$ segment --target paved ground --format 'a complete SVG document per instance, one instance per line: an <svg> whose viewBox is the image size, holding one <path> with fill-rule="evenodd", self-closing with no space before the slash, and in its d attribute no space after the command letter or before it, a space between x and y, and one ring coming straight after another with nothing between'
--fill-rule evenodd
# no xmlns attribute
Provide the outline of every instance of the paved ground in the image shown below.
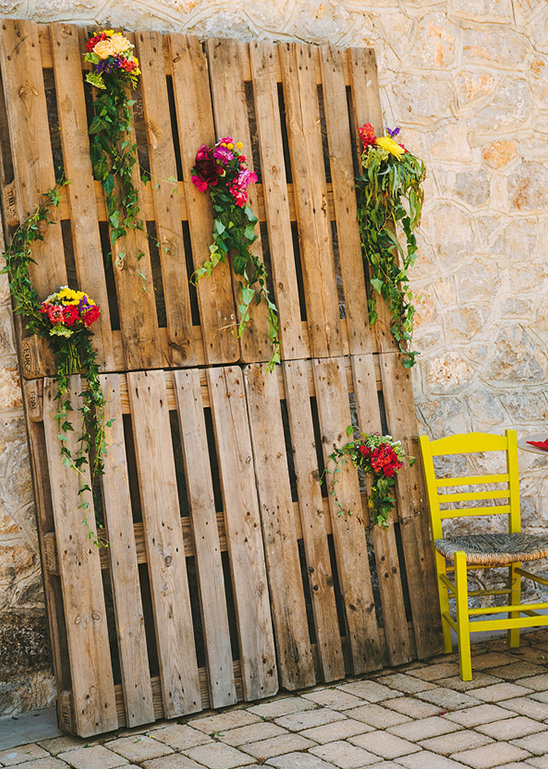
<svg viewBox="0 0 548 769"><path fill-rule="evenodd" d="M54 737L0 752L0 766L15 766L19 769L131 769L258 769L271 766L280 769L485 769L548 768L548 633L536 632L523 636L521 650L509 652L502 639L475 645L473 652L474 682L461 683L455 655L440 657L329 686L322 686L296 694L283 694L255 705L244 705L174 721L157 723L145 729L125 730L88 741L67 737Z"/></svg>

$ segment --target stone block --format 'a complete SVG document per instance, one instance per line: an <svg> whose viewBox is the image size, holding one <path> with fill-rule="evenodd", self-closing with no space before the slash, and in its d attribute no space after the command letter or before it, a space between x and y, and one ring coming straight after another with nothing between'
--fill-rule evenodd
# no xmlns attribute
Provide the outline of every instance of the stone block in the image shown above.
<svg viewBox="0 0 548 769"><path fill-rule="evenodd" d="M483 746L493 742L491 738L468 729L455 732L441 736L433 737L420 741L420 745L423 749L446 756L462 751Z"/></svg>
<svg viewBox="0 0 548 769"><path fill-rule="evenodd" d="M58 758L76 769L113 769L128 763L126 758L98 744L69 751L65 753L58 754Z"/></svg>
<svg viewBox="0 0 548 769"><path fill-rule="evenodd" d="M315 743L299 734L290 733L255 742L247 743L241 746L242 750L250 754L258 760L264 761L275 756L307 749L314 746Z"/></svg>
<svg viewBox="0 0 548 769"><path fill-rule="evenodd" d="M139 762L144 760L158 757L173 752L170 746L145 735L139 734L135 734L131 736L124 737L105 743L105 747L117 753L134 762Z"/></svg>
<svg viewBox="0 0 548 769"><path fill-rule="evenodd" d="M385 699L389 699L397 696L397 692L390 688L374 681L362 680L364 681L356 681L341 685L339 688L343 691L353 694L369 702L378 702Z"/></svg>
<svg viewBox="0 0 548 769"><path fill-rule="evenodd" d="M406 767L406 769L466 769L465 765L441 755L425 750L423 751L398 758L398 767ZM384 763L382 769L386 769Z"/></svg>
<svg viewBox="0 0 548 769"><path fill-rule="evenodd" d="M287 734L286 730L274 723L259 721L261 722L251 724L233 729L222 731L217 734L218 739L232 746L238 746L245 743L258 741L278 736L282 734Z"/></svg>
<svg viewBox="0 0 548 769"><path fill-rule="evenodd" d="M336 711L326 708L314 710L291 714L275 719L276 723L283 727L292 731L297 731L318 726L336 721L344 720L346 716Z"/></svg>
<svg viewBox="0 0 548 769"><path fill-rule="evenodd" d="M441 735L445 735L462 727L439 716L432 716L427 718L419 719L400 725L387 728L390 733L414 742Z"/></svg>
<svg viewBox="0 0 548 769"><path fill-rule="evenodd" d="M510 700L505 700L503 703L503 707L511 711L516 712L534 719L541 720L548 720L548 706L544 703L536 701L528 697L518 697Z"/></svg>
<svg viewBox="0 0 548 769"><path fill-rule="evenodd" d="M482 724L491 723L508 718L508 712L502 707L492 704L480 704L466 709L445 714L443 717L470 729Z"/></svg>
<svg viewBox="0 0 548 769"><path fill-rule="evenodd" d="M409 720L409 717L414 718L423 718L440 714L442 710L439 706L419 700L413 697L403 697L383 702L383 707L393 710L404 716ZM385 725L382 723L378 724L371 724L379 727ZM367 715L367 720L371 717ZM367 724L371 721L366 720ZM359 717L357 714L355 717Z"/></svg>
<svg viewBox="0 0 548 769"><path fill-rule="evenodd" d="M495 684L487 687L474 690L474 697L487 702L502 704L504 700L509 699L528 694L531 690L519 685L511 683L504 683L502 684Z"/></svg>
<svg viewBox="0 0 548 769"><path fill-rule="evenodd" d="M313 740L321 744L334 741L339 741L358 734L373 730L373 727L368 725L361 721L350 718L343 721L338 721L304 730L301 733L302 736Z"/></svg>
<svg viewBox="0 0 548 769"><path fill-rule="evenodd" d="M329 762L333 765L342 769L357 769L366 765L377 762L378 756L371 753L358 746L342 741L334 741L309 750L310 753Z"/></svg>
<svg viewBox="0 0 548 769"><path fill-rule="evenodd" d="M440 687L436 689L418 693L417 697L431 703L439 706L445 711L454 710L479 704L476 698L464 693L455 691L447 688Z"/></svg>
<svg viewBox="0 0 548 769"><path fill-rule="evenodd" d="M390 703L394 703L395 707L402 704L409 703L412 711L412 706L407 697L397 698L383 702L383 706L373 703L366 704L346 712L347 716L352 719L356 719L376 728L383 728L409 722L410 718L406 715L390 709ZM423 704L418 701L418 704Z"/></svg>
<svg viewBox="0 0 548 769"><path fill-rule="evenodd" d="M512 745L516 747L527 751L532 754L543 756L548 755L548 731L545 727L543 731L520 738L512 740Z"/></svg>
<svg viewBox="0 0 548 769"><path fill-rule="evenodd" d="M515 716L515 717L503 720L499 720L491 724L485 724L477 726L476 730L497 740L505 739L510 740L515 739L546 730L545 724L524 716Z"/></svg>
<svg viewBox="0 0 548 769"><path fill-rule="evenodd" d="M334 765L308 753L290 753L285 755L276 757L269 761L269 765L282 769L333 769Z"/></svg>
<svg viewBox="0 0 548 769"><path fill-rule="evenodd" d="M203 745L194 747L186 750L185 754L194 759L201 764L205 765L209 769L234 769L254 762L253 758L234 747L218 742L213 742Z"/></svg>
<svg viewBox="0 0 548 769"><path fill-rule="evenodd" d="M450 756L453 760L461 762L475 769L494 769L512 761L519 761L528 757L531 753L506 742L499 742L497 743L490 743L482 747L475 748L455 753Z"/></svg>
<svg viewBox="0 0 548 769"><path fill-rule="evenodd" d="M436 684L419 679L412 675L408 675L404 673L395 673L384 676L380 676L377 681L401 693L410 694L425 690L434 688Z"/></svg>
<svg viewBox="0 0 548 769"><path fill-rule="evenodd" d="M390 733L382 731L375 731L350 738L350 742L383 758L390 759L395 758L415 752L420 751L420 747L408 741Z"/></svg>
<svg viewBox="0 0 548 769"><path fill-rule="evenodd" d="M180 753L174 753L154 759L144 761L141 765L143 769L203 769L203 765L197 763L192 759L187 756Z"/></svg>
<svg viewBox="0 0 548 769"><path fill-rule="evenodd" d="M154 740L158 741L178 750L184 750L184 749L209 742L211 739L208 735L185 724L174 724L150 730L150 734Z"/></svg>
<svg viewBox="0 0 548 769"><path fill-rule="evenodd" d="M513 22L512 4L511 0L449 0L449 9L451 14L469 20L477 22L494 21L502 23L509 23Z"/></svg>
<svg viewBox="0 0 548 769"><path fill-rule="evenodd" d="M363 700L357 696L344 692L339 689L338 688L323 688L315 691L304 693L302 695L305 700L308 699L317 704L335 710L346 710L363 704Z"/></svg>
<svg viewBox="0 0 548 769"><path fill-rule="evenodd" d="M34 759L47 758L50 754L37 744L31 743L18 746L18 747L6 750L0 751L0 766L7 767L14 766Z"/></svg>
<svg viewBox="0 0 548 769"><path fill-rule="evenodd" d="M274 700L249 707L246 712L253 714L257 717L266 718L275 718L289 714L317 708L317 705L313 702L300 697L281 697Z"/></svg>
<svg viewBox="0 0 548 769"><path fill-rule="evenodd" d="M259 722L260 720L259 715L242 709L237 709L218 713L214 715L192 719L188 724L192 728L197 729L207 734L212 734L226 730Z"/></svg>

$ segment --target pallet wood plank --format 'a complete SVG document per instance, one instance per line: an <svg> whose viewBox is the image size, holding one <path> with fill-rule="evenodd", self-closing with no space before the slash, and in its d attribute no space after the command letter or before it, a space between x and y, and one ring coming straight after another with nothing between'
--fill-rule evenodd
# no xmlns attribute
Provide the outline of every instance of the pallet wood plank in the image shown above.
<svg viewBox="0 0 548 769"><path fill-rule="evenodd" d="M216 137L230 136L243 144L249 170L254 171L248 109L242 64L242 60L247 53L247 45L233 39L220 40L211 38L205 43L211 77L211 87ZM266 304L262 302L258 305L252 303L249 313L250 319L240 340L241 360L245 362L268 360L272 354L268 336L268 314ZM263 262L259 224L254 231L258 237L249 250ZM257 216L257 195L255 184L248 187L248 204ZM240 288L240 278L233 272L233 286L238 308Z"/></svg>
<svg viewBox="0 0 548 769"><path fill-rule="evenodd" d="M280 680L281 686L291 690L311 686L316 683L306 611L288 467L285 451L285 440L277 378L267 371L265 365L255 364L245 368L245 379L263 533L263 538L267 565ZM265 418L268 414L269 426L265 431Z"/></svg>
<svg viewBox="0 0 548 769"><path fill-rule="evenodd" d="M77 27L65 24L52 24L50 29L60 133L63 151L65 174L70 183L65 189L69 210L74 258L79 287L91 296L101 309L101 320L94 327L94 345L97 349L99 366L106 371L114 368L114 354L109 307L94 185L87 135L87 119L82 77L80 40Z"/></svg>
<svg viewBox="0 0 548 769"><path fill-rule="evenodd" d="M194 165L196 154L202 144L212 144L215 140L207 62L198 38L173 33L169 38L173 73L173 84L179 140L184 177L187 182L186 193L189 228L194 268L201 267L209 257L209 246L212 241L213 220L209 196L199 191L190 183L191 175L190 170ZM229 264L220 263L210 276L197 280L197 291L203 338L204 356L208 365L233 362L239 359L240 352L238 339L234 333L236 318Z"/></svg>
<svg viewBox="0 0 548 769"><path fill-rule="evenodd" d="M344 354L332 242L332 235L327 206L327 193L324 167L321 128L315 73L316 48L291 43L280 47L279 53L281 62L284 96L287 113L287 128L294 187L309 334L310 354L317 358Z"/></svg>
<svg viewBox="0 0 548 769"><path fill-rule="evenodd" d="M238 629L244 696L246 700L260 699L276 693L278 686L276 659L270 610L267 576L264 558L260 515L254 471L242 372L237 367L208 368L207 374L221 482L225 519Z"/></svg>
<svg viewBox="0 0 548 769"><path fill-rule="evenodd" d="M337 475L337 497L345 513L341 516L334 497L329 496L333 533L340 587L343 600L354 675L382 667L385 654L376 618L364 524L361 507L361 498L357 474L351 464L345 464ZM333 358L328 360L313 360L313 367L324 460L327 464L330 453L345 442L346 427L351 424L350 407L342 359Z"/></svg>
<svg viewBox="0 0 548 769"><path fill-rule="evenodd" d="M318 654L323 680L327 682L343 678L345 673L343 652L338 620L333 577L327 536L331 529L328 513L324 508L314 435L314 429L310 405L309 362L300 360L283 362L285 390L296 480L303 541L305 551Z"/></svg>
<svg viewBox="0 0 548 769"><path fill-rule="evenodd" d="M382 607L382 611L388 661L390 665L399 665L411 660L411 649L408 626L402 619L406 615L396 536L394 528L393 513L386 528L376 525L372 527L371 535L375 556L377 573ZM382 432L379 404L372 356L351 357L354 383L354 393L357 412L358 423L364 432ZM367 479L369 492L371 481Z"/></svg>
<svg viewBox="0 0 548 769"><path fill-rule="evenodd" d="M116 703L99 554L98 548L89 538L82 522L83 512L78 507L79 501L86 501L89 505L86 515L91 531L95 532L93 501L90 492L78 496L79 480L77 472L62 463L58 435L58 423L55 417L58 409L57 386L53 380L47 379L44 388L44 428L54 521L59 551L65 622L69 655L77 732L81 736L88 736L117 728ZM66 396L73 409L74 420L79 414L81 381L79 376L72 376ZM74 454L78 448L78 426L75 431L67 433L66 447ZM84 465L80 470L85 474L84 482L89 482L88 466Z"/></svg>
<svg viewBox="0 0 548 769"><path fill-rule="evenodd" d="M104 474L101 478L103 509L106 533L109 545L107 549L114 606L126 720L127 726L136 726L154 721L154 710L145 631L145 621L142 604L126 456L121 400L118 374L100 375L101 386L106 400L105 415L106 421L114 420L107 432L108 451L104 458Z"/></svg>
<svg viewBox="0 0 548 769"><path fill-rule="evenodd" d="M434 558L431 543L423 477L418 460L412 468L407 463L398 473L396 488L396 499L401 523L400 528L403 546L417 653L418 658L425 658L440 652L443 646L435 575ZM404 368L399 355L381 354L381 375L387 422L390 432L400 440L406 454L417 456L418 450L416 439L418 428L414 407L411 370Z"/></svg>
<svg viewBox="0 0 548 769"><path fill-rule="evenodd" d="M153 204L156 223L156 234L161 265L163 291L167 318L167 332L170 349L170 365L195 365L198 361L198 355L194 344L189 286L189 277L187 273L184 242L180 212L179 187L177 180L177 167L169 111L165 107L169 104L161 33L154 31L136 33L140 65L142 75L140 80L144 111L144 119L147 132Z"/></svg>
<svg viewBox="0 0 548 769"><path fill-rule="evenodd" d="M145 538L165 714L170 718L198 711L201 707L197 662L183 537L181 528L178 495L166 392L163 371L129 372L128 382Z"/></svg>
<svg viewBox="0 0 548 769"><path fill-rule="evenodd" d="M358 128L366 122L373 124L377 136L381 135L383 130L383 121L378 82L378 74L375 53L373 49L352 48L347 50L351 79L351 92L354 115L354 124L355 136L358 137ZM396 351L398 347L391 332L391 316L387 302L383 297L375 293L377 308L377 319L373 327L378 351ZM361 155L361 143L357 148L358 155Z"/></svg>
<svg viewBox="0 0 548 769"><path fill-rule="evenodd" d="M369 325L364 268L357 217L352 141L348 113L343 50L330 46L323 46L320 50L323 84L323 91L329 153L341 271L344 291L348 336L349 352L354 355L372 352L374 348L374 335Z"/></svg>
<svg viewBox="0 0 548 769"><path fill-rule="evenodd" d="M208 675L209 699L212 707L216 708L234 704L237 700L232 657L221 550L208 448L206 428L201 391L200 374L198 370L174 372L174 382L187 486L191 511L191 523L195 546L195 553L205 645Z"/></svg>
<svg viewBox="0 0 548 769"><path fill-rule="evenodd" d="M307 346L303 340L302 325L299 311L299 301L289 205L278 96L277 68L278 50L270 41L251 41L249 47L255 105L255 113L261 163L261 180L271 260L272 279L276 303L278 309L282 359L305 358L308 352Z"/></svg>
<svg viewBox="0 0 548 769"><path fill-rule="evenodd" d="M31 21L4 19L2 23L0 42L0 65L6 102L16 188L19 221L23 221L42 200L42 195L55 185L54 169L48 122L48 113L41 64L37 25ZM41 300L68 281L63 254L63 241L59 222L50 224L43 242L37 241L34 246L33 256L37 263L30 265L31 280Z"/></svg>

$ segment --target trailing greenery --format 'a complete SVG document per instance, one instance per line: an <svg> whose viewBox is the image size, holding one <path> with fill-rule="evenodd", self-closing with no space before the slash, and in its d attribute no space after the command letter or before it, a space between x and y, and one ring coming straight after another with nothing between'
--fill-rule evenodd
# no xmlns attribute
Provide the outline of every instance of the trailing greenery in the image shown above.
<svg viewBox="0 0 548 769"><path fill-rule="evenodd" d="M393 139L400 129L389 131L390 135L376 139L371 124L366 124L359 130L364 146L362 157L362 173L356 180L358 203L358 217L363 255L371 268L371 284L374 292L368 300L369 317L371 325L377 320L376 294L380 295L387 301L392 319L391 331L403 356L403 362L406 367L413 366L418 353L410 348L415 310L409 285L409 271L416 259L417 246L414 231L420 220L423 198L422 183L425 177L425 167L423 161L413 155ZM404 235L405 245L400 242L399 233Z"/></svg>
<svg viewBox="0 0 548 769"><path fill-rule="evenodd" d="M104 473L103 459L106 453L105 427L110 426L111 420L105 423L104 400L98 376L97 355L92 343L93 334L89 327L100 315L99 309L86 294L64 287L41 303L31 281L29 267L35 260L32 255L32 244L43 239L48 225L52 223L49 210L59 204L60 189L69 182L62 181L46 193L34 212L17 228L4 255L6 263L1 272L8 274L10 290L13 298L15 314L22 315L26 330L45 339L55 355L56 363L55 381L57 388L56 397L58 408L56 416L63 463L78 473L80 504L87 535L97 545L106 544L104 539L97 536L88 519L89 502L85 499L86 492L93 493L95 479ZM77 453L72 454L67 445L69 433L75 429L71 420L72 405L67 395L70 375L80 372L87 383L81 394L82 404L79 408L81 422ZM85 468L89 465L89 482Z"/></svg>

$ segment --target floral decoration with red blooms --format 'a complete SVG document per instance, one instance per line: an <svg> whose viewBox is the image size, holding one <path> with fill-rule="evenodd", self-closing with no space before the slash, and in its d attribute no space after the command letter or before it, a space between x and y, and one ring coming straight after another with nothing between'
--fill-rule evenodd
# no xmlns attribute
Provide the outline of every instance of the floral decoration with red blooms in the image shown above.
<svg viewBox="0 0 548 769"><path fill-rule="evenodd" d="M253 299L257 305L264 300L268 311L268 333L272 351L268 366L269 372L280 361L277 308L270 296L267 285L267 274L265 266L257 254L252 252L251 246L258 239L254 229L258 220L248 204L248 186L257 181L257 174L247 168L247 157L242 153L243 145L230 137L223 137L212 146L204 144L199 148L191 174L192 183L202 192L209 192L212 202L214 219L212 243L209 247L209 259L194 272L193 281L209 275L218 263L230 260L233 271L239 278L240 287L239 320L236 330L239 338L250 320L250 309Z"/></svg>
<svg viewBox="0 0 548 769"><path fill-rule="evenodd" d="M84 292L75 291L65 286L58 292L47 297L40 305L40 311L47 319L51 325L49 336L59 336L70 337L74 334L87 328L100 317L100 308Z"/></svg>
<svg viewBox="0 0 548 769"><path fill-rule="evenodd" d="M104 75L115 73L126 76L134 87L140 74L138 58L133 53L134 46L125 36L118 32L109 29L95 33L86 43L87 52L84 57L86 61L92 64L94 70L86 75L86 81L97 88L106 89Z"/></svg>
<svg viewBox="0 0 548 769"><path fill-rule="evenodd" d="M335 470L326 469L326 473L331 474L330 492L336 499L340 516L346 512L337 498L336 491L337 475L345 463L349 461L366 475L372 476L372 481L368 493L368 505L370 512L370 523L386 527L388 516L395 505L393 494L397 473L408 459L410 466L414 464L414 458L406 455L400 443L391 436L378 433L367 434L355 431L354 426L349 426L346 431L348 438L356 433L355 438L329 455L329 460L335 463Z"/></svg>

